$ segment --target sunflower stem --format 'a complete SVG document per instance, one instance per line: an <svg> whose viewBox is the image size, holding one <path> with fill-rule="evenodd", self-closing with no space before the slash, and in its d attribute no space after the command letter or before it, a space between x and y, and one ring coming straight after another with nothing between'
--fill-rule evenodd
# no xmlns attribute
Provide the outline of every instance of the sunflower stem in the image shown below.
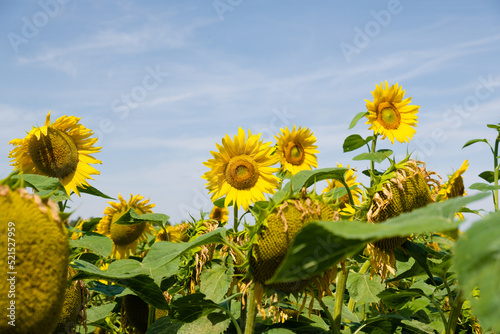
<svg viewBox="0 0 500 334"><path fill-rule="evenodd" d="M450 313L446 327L446 329L445 333L447 334L451 334L455 333L455 331L459 316L460 316L462 307L465 300L463 299L461 290L459 291L456 297L453 302L454 305Z"/></svg>
<svg viewBox="0 0 500 334"><path fill-rule="evenodd" d="M148 325L147 327L149 328L155 320L155 314L156 308L154 306L150 305L149 308L148 321Z"/></svg>
<svg viewBox="0 0 500 334"><path fill-rule="evenodd" d="M374 182L374 175L375 169L374 162L372 159L370 162L371 166L370 181L370 186L373 186ZM377 140L377 136L379 136L375 133L374 133L372 142L371 153L375 153L376 146Z"/></svg>
<svg viewBox="0 0 500 334"><path fill-rule="evenodd" d="M333 328L335 333L340 333L342 315L343 299L348 275L348 271L345 265L345 260L340 263L341 265L341 270L339 273L336 288L335 294L334 317L334 324Z"/></svg>
<svg viewBox="0 0 500 334"><path fill-rule="evenodd" d="M499 158L499 154L498 150L500 141L500 130L495 142L494 157L494 183L496 188L498 186L498 180L499 166L498 162ZM495 211L499 211L499 192L498 188L494 190L494 199Z"/></svg>
<svg viewBox="0 0 500 334"><path fill-rule="evenodd" d="M254 283L252 283L250 287L250 290L247 299L247 311L246 316L245 329L244 333L247 334L253 334L256 317L257 311L257 309L255 300Z"/></svg>
<svg viewBox="0 0 500 334"><path fill-rule="evenodd" d="M238 213L238 206L236 206L233 202L234 213L234 217L233 228L236 233L237 231L239 226Z"/></svg>

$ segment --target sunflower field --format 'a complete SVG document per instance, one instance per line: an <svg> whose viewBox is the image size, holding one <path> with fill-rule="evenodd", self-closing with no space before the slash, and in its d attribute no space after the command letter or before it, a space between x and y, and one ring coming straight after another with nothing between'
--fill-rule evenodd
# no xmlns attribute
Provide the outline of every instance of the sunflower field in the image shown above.
<svg viewBox="0 0 500 334"><path fill-rule="evenodd" d="M443 177L411 153L411 141L417 129L419 106L413 104L400 85L377 84L364 110L353 117L349 130L363 120L373 134L366 138L354 133L343 140L343 152L360 151L352 160L367 169L359 171L349 165L317 166L318 147L312 130L301 126L281 129L273 142L263 142L261 135L239 128L233 136L226 134L210 153L213 157L204 163L207 190L214 208L172 226L167 215L153 211L156 206L140 194L108 196L89 184L101 161L95 157L100 151L94 133L73 116L63 116L52 122L48 113L44 126L33 127L23 139L12 139L10 156L14 172L0 183L1 268L2 272L0 305L3 311L0 333L132 333L165 334L262 333L277 334L300 333L496 333L500 332L500 261L499 162L500 124L488 124L490 138L464 141L463 149L473 145L489 145L494 164L479 175L485 182L466 185L467 161ZM72 221L71 199L75 196L98 196L110 201L101 217ZM486 197L493 198L493 212L468 209L468 204ZM409 144L408 155L398 158L389 148L395 141ZM461 230L465 215L476 220L469 228ZM360 173L366 176L366 184L356 181Z"/></svg>

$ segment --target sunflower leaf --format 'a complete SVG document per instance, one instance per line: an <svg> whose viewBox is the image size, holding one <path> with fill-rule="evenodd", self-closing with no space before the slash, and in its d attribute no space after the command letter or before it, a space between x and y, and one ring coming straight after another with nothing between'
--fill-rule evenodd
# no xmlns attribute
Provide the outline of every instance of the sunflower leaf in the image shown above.
<svg viewBox="0 0 500 334"><path fill-rule="evenodd" d="M300 191L303 187L307 188L316 182L327 179L334 179L340 181L344 181L344 174L349 169L345 168L333 167L335 168L327 168L312 170L305 170L301 171L292 177L292 179L285 185L281 191L288 192L290 188L294 191Z"/></svg>
<svg viewBox="0 0 500 334"><path fill-rule="evenodd" d="M393 151L389 150L380 150L376 152L364 153L360 154L354 157L353 160L357 161L362 160L366 160L373 161L379 163L380 163L389 157L393 154Z"/></svg>
<svg viewBox="0 0 500 334"><path fill-rule="evenodd" d="M490 128L496 129L500 131L500 122L498 125L492 124L487 124L487 127Z"/></svg>
<svg viewBox="0 0 500 334"><path fill-rule="evenodd" d="M103 257L108 257L111 253L113 246L111 239L103 235L96 233L88 232L78 240L69 239L69 243L70 247L84 248L90 250Z"/></svg>
<svg viewBox="0 0 500 334"><path fill-rule="evenodd" d="M480 177L486 181L490 183L493 183L494 181L494 172L492 171L484 171L478 175ZM498 175L499 173L499 180L500 178L500 172L497 172Z"/></svg>
<svg viewBox="0 0 500 334"><path fill-rule="evenodd" d="M443 231L458 228L460 222L454 220L454 214L465 204L484 198L488 194L477 194L472 196L454 198L440 203L433 203L378 224L369 224L365 222L349 221L340 221L336 222L328 221L312 222L303 227L294 238L285 258L272 277L267 283L292 282L299 279L305 279L323 272L343 259L360 251L365 247L367 243L385 238L436 231Z"/></svg>
<svg viewBox="0 0 500 334"><path fill-rule="evenodd" d="M98 197L101 197L107 199L116 200L116 199L107 195L103 193L97 189L89 185L87 185L83 187L77 186L78 191L82 193L84 193Z"/></svg>
<svg viewBox="0 0 500 334"><path fill-rule="evenodd" d="M350 124L348 129L352 129L358 122L360 119L369 114L368 112L359 112L359 113L355 115L355 116L352 120Z"/></svg>
<svg viewBox="0 0 500 334"><path fill-rule="evenodd" d="M357 302L362 303L377 303L381 298L377 296L385 289L385 284L381 283L380 280L374 280L370 279L370 275L366 273L362 274L354 272L349 274L347 281L347 288L352 299Z"/></svg>
<svg viewBox="0 0 500 334"><path fill-rule="evenodd" d="M500 185L497 186L484 183L473 183L469 188L469 189L483 191L488 191L493 190L500 189Z"/></svg>
<svg viewBox="0 0 500 334"><path fill-rule="evenodd" d="M484 329L493 328L500 329L500 319L498 311L500 308L500 286L495 278L500 276L500 227L499 223L500 217L500 211L490 214L481 220L476 222L461 235L455 246L455 256L453 260L454 267L459 281L466 295L465 297L471 301L474 312L477 316L481 325ZM472 298L472 291L479 286L480 294L480 298Z"/></svg>
<svg viewBox="0 0 500 334"><path fill-rule="evenodd" d="M120 217L115 223L120 224L127 225L131 225L144 222L157 223L163 225L167 222L170 217L164 214L158 213L139 214L131 207L127 212Z"/></svg>
<svg viewBox="0 0 500 334"><path fill-rule="evenodd" d="M488 139L474 139L467 141L462 148L462 149L476 143L480 142L484 142L488 144L489 145L488 141L486 140Z"/></svg>
<svg viewBox="0 0 500 334"><path fill-rule="evenodd" d="M17 180L20 178L30 187L34 189L36 194L42 198L50 196L56 202L70 199L65 190L59 179L42 175L32 174L21 174L19 175L15 175L10 178L13 180Z"/></svg>
<svg viewBox="0 0 500 334"><path fill-rule="evenodd" d="M353 134L353 135L348 136L345 140L343 144L343 152L350 152L362 147L370 142L373 137L369 136L366 140L361 137L361 136L357 134Z"/></svg>

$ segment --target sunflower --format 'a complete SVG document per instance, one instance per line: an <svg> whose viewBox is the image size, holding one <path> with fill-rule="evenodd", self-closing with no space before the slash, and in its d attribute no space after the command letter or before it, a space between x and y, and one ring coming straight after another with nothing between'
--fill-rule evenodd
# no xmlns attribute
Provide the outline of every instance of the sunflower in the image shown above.
<svg viewBox="0 0 500 334"><path fill-rule="evenodd" d="M157 233L155 238L155 242L166 241L178 243L183 242L189 242L189 236L186 232L191 224L184 222L174 226L168 226L164 229L162 229Z"/></svg>
<svg viewBox="0 0 500 334"><path fill-rule="evenodd" d="M451 175L449 176L449 180L443 184L442 184L437 197L435 201L443 201L455 197L465 196L466 194L462 176L467 170L469 166L468 160L465 160L460 168Z"/></svg>
<svg viewBox="0 0 500 334"><path fill-rule="evenodd" d="M416 131L414 128L418 122L416 114L420 107L415 105L408 105L411 101L411 97L403 99L405 92L397 83L389 87L387 80L384 86L382 82L380 86L376 85L376 89L372 93L374 99L373 102L365 99L368 112L366 116L369 120L364 124L371 124L369 130L374 130L376 134L381 134L384 140L387 136L393 144L395 139L401 142L408 142L412 139L413 135Z"/></svg>
<svg viewBox="0 0 500 334"><path fill-rule="evenodd" d="M227 222L229 217L229 211L226 207L220 208L216 206L214 206L208 218L219 221L223 223Z"/></svg>
<svg viewBox="0 0 500 334"><path fill-rule="evenodd" d="M228 206L232 201L236 207L242 207L246 211L251 203L265 199L264 193L273 194L278 186L279 180L273 173L277 171L277 168L270 167L278 162L278 155L272 155L272 149L269 142L264 144L259 135L253 135L248 130L248 138L246 139L245 131L240 127L237 134L232 141L227 134L222 140L222 145L215 144L220 152L211 151L213 158L202 164L211 169L201 177L207 180L206 186L212 196L212 201L226 195L224 206Z"/></svg>
<svg viewBox="0 0 500 334"><path fill-rule="evenodd" d="M151 209L156 205L148 204L149 199L142 201L145 197L137 195L131 195L128 204L119 193L118 197L120 202L108 202L110 205L103 211L105 216L101 219L96 228L96 232L109 237L113 243L113 248L111 256L118 259L127 258L132 254L136 253L138 243L147 239L147 234L153 234L153 229L149 222L143 222L129 225L123 224L116 224L116 221L132 208L139 214L153 213Z"/></svg>
<svg viewBox="0 0 500 334"><path fill-rule="evenodd" d="M310 170L314 167L317 167L317 158L315 153L318 153L317 146L315 145L316 139L310 129L299 127L298 131L294 125L291 133L288 128L282 129L280 133L275 137L277 141L277 151L281 159L281 165L282 169L288 171L293 175L302 170Z"/></svg>
<svg viewBox="0 0 500 334"><path fill-rule="evenodd" d="M349 164L347 167L348 169L344 175L346 183L350 190L352 195L353 199L355 205L361 205L360 197L362 194L362 190L358 186L362 184L356 181L357 176L354 173L355 169L350 169ZM344 185L340 182L336 180L331 180L327 179L328 185L323 191L323 193L327 193L334 189L345 189ZM342 204L342 207L349 203L349 198L347 194L337 200ZM344 165L337 163L337 167L342 168Z"/></svg>
<svg viewBox="0 0 500 334"><path fill-rule="evenodd" d="M74 116L62 116L51 124L49 111L46 118L45 125L41 127L34 127L24 139L14 139L8 143L15 146L8 156L13 159L11 164L16 169L28 174L38 174L58 178L69 195L72 191L79 195L78 187L88 186L87 179L94 179L89 175L97 175L101 173L89 164L101 164L102 162L92 157L91 154L99 152L102 147L93 147L98 138L91 138L93 132L77 122L81 119Z"/></svg>

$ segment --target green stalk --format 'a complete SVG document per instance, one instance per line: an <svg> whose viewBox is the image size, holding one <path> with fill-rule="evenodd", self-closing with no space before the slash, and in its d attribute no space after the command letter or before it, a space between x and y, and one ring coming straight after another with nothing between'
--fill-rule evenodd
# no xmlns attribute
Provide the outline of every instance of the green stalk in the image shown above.
<svg viewBox="0 0 500 334"><path fill-rule="evenodd" d="M346 286L347 279L348 275L348 271L345 266L345 261L341 261L341 270L337 277L337 282L335 294L334 317L334 324L333 328L335 333L340 333L341 322L342 316L343 298Z"/></svg>
<svg viewBox="0 0 500 334"><path fill-rule="evenodd" d="M499 152L498 151L500 140L500 130L499 133L496 139L495 144L495 148L493 153L494 155L494 181L495 187L498 187L498 171L499 173L498 156ZM494 193L494 199L495 211L499 211L499 190L495 188Z"/></svg>
<svg viewBox="0 0 500 334"><path fill-rule="evenodd" d="M254 283L252 283L250 287L250 289L247 300L247 313L246 318L245 329L244 333L247 334L253 334L256 317L257 311L256 303L255 302Z"/></svg>
<svg viewBox="0 0 500 334"><path fill-rule="evenodd" d="M360 268L359 273L359 274L363 274L366 273L366 272L370 266L370 260L366 260L362 267ZM348 307L350 311L354 311L355 305L356 303L351 297L348 304Z"/></svg>
<svg viewBox="0 0 500 334"><path fill-rule="evenodd" d="M156 308L154 306L150 305L149 307L148 322L148 328L154 323L155 319L155 314Z"/></svg>
<svg viewBox="0 0 500 334"><path fill-rule="evenodd" d="M236 233L237 231L239 226L238 213L238 206L235 205L235 203L233 203L234 213L234 219L233 228Z"/></svg>
<svg viewBox="0 0 500 334"><path fill-rule="evenodd" d="M458 322L458 319L461 313L462 307L465 300L462 297L462 293L463 292L459 291L454 301L454 305L450 313L445 331L446 334L454 334L455 332L456 326Z"/></svg>
<svg viewBox="0 0 500 334"><path fill-rule="evenodd" d="M326 305L320 297L318 296L317 300L324 311L327 317L331 327L331 332L332 334L336 334L340 333L339 329L336 327L334 318L333 318L331 313Z"/></svg>
<svg viewBox="0 0 500 334"><path fill-rule="evenodd" d="M374 162L373 160L370 161L371 165L370 182L370 186L373 186L374 182L374 173L375 169ZM374 133L373 139L372 142L371 153L375 153L377 138L378 135Z"/></svg>

